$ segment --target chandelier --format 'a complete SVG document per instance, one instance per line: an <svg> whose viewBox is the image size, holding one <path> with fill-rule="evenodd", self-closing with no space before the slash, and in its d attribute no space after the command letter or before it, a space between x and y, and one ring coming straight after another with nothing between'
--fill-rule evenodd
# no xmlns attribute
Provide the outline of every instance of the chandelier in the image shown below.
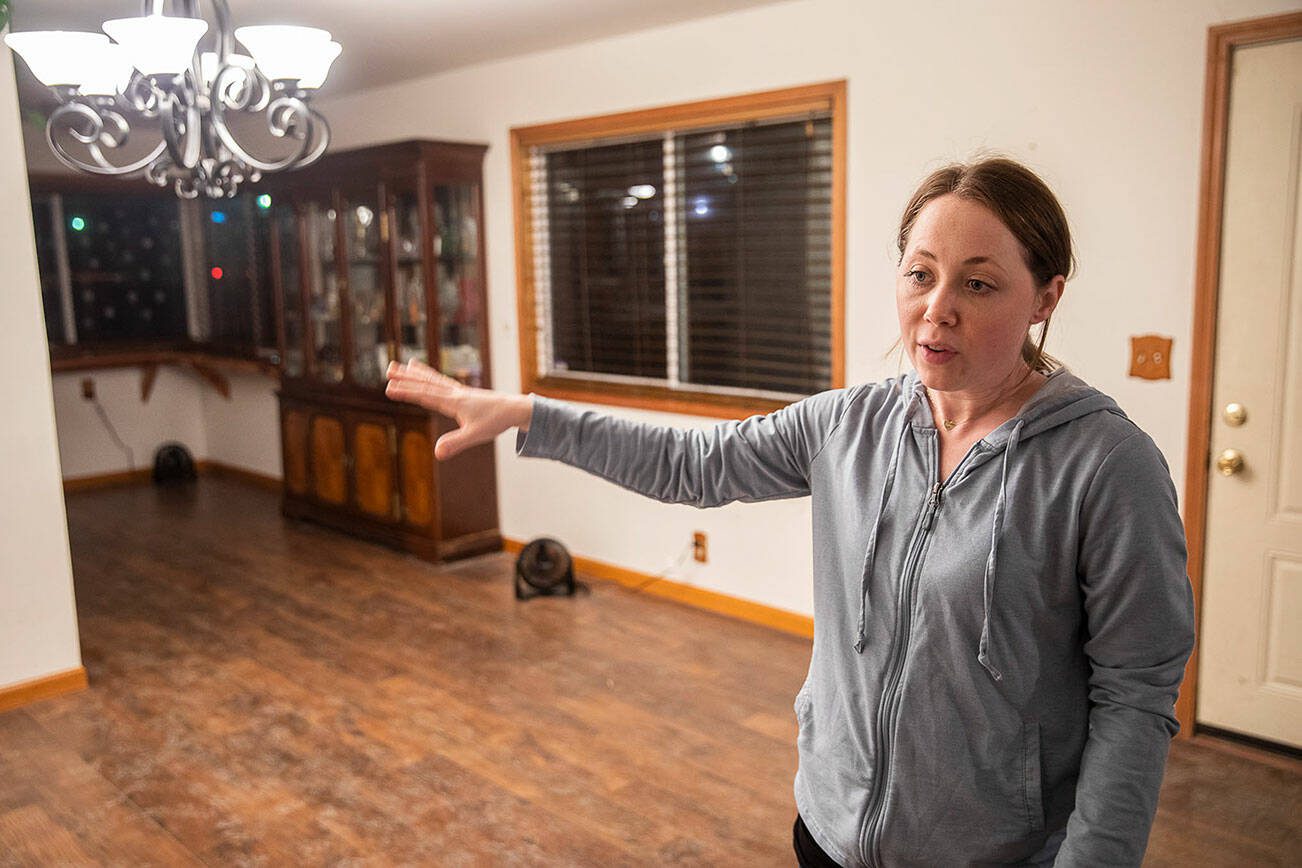
<svg viewBox="0 0 1302 868"><path fill-rule="evenodd" d="M181 199L234 197L241 182L257 182L262 175L309 164L322 156L329 142L329 126L309 102L342 48L325 29L295 26L245 26L232 31L227 0L207 0L216 23L213 50L201 50L200 44L210 24L196 13L197 0L172 0L173 15L163 15L164 0L142 0L142 16L103 21L103 32L30 31L7 34L4 41L25 60L34 75L55 93L60 105L48 117L45 132L47 144L64 166L105 177L141 174L155 185L172 187ZM157 125L160 139L145 155L122 160L131 130L127 115ZM231 122L244 133L250 120L263 122L277 153L258 157L232 133ZM237 38L252 56L234 53Z"/></svg>

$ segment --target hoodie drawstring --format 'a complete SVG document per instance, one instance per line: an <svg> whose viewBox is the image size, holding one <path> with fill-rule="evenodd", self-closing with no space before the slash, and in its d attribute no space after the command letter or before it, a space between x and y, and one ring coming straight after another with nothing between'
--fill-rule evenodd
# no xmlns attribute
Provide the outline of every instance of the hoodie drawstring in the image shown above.
<svg viewBox="0 0 1302 868"><path fill-rule="evenodd" d="M881 491L876 519L870 536L861 578L860 609L857 636L853 647L857 653L861 653L866 641L866 623L868 604L869 585L873 567L879 531L893 487L903 447L903 442L911 427L911 421L925 392L924 388L920 382L914 388L904 414L904 418Z"/></svg>
<svg viewBox="0 0 1302 868"><path fill-rule="evenodd" d="M1009 467L1012 455L1018 444L1025 420L1019 420L1010 434L1003 457L1001 479L992 528L990 550L987 558L983 580L984 614L977 656L978 661L996 681L1002 680L1002 674L994 665L989 654L991 613L993 602L999 541L1002 536L1006 511L1006 494Z"/></svg>

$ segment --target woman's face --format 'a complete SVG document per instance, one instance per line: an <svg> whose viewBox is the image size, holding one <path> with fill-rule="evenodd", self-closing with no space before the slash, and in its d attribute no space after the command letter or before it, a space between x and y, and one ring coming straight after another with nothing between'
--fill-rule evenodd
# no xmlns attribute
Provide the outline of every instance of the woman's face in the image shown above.
<svg viewBox="0 0 1302 868"><path fill-rule="evenodd" d="M923 383L933 390L966 392L975 396L1000 392L1025 371L1019 352L1030 325L1047 319L1060 297L1066 279L1057 275L1038 293L1018 240L993 212L983 205L948 193L929 202L915 219L897 275L897 304L902 340Z"/></svg>

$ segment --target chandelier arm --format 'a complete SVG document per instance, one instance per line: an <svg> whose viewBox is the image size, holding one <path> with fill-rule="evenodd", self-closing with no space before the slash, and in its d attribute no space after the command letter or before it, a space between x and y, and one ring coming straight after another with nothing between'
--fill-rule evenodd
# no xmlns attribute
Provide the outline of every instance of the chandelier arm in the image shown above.
<svg viewBox="0 0 1302 868"><path fill-rule="evenodd" d="M270 103L267 109L269 131L275 136L296 138L300 143L293 152L280 160L269 161L256 158L240 145L226 124L224 110L220 99L213 99L210 114L212 125L222 143L236 159L247 166L262 172L275 172L284 170L298 164L312 143L312 111L305 102L294 97L283 96ZM224 76L231 70L246 72L236 67L226 67L218 76L213 85L215 95L224 84Z"/></svg>
<svg viewBox="0 0 1302 868"><path fill-rule="evenodd" d="M174 165L180 168L191 170L197 165L200 157L201 143L198 131L201 125L200 113L197 106L184 104L175 94L169 94L160 103L160 125L166 145ZM179 107L181 115L176 114Z"/></svg>
<svg viewBox="0 0 1302 868"><path fill-rule="evenodd" d="M331 129L325 117L315 110L309 107L309 111L312 118L312 129L316 135L316 143L309 153L294 164L295 168L305 167L315 162L323 155L328 146L331 135Z"/></svg>
<svg viewBox="0 0 1302 868"><path fill-rule="evenodd" d="M111 176L123 176L138 172L145 168L164 152L165 143L161 142L148 154L133 162L122 166L115 165L104 157L100 143L110 147L117 147L127 139L124 131L120 137L112 137L104 128L105 122L103 117L91 107L79 102L68 102L56 109L47 122L45 133L47 144L58 160L67 167L93 174ZM86 145L94 162L87 162L67 151L53 134L57 123L69 123L69 133L80 142ZM80 121L85 121L88 132L82 132L74 126ZM125 126L125 120L113 112L115 120Z"/></svg>
<svg viewBox="0 0 1302 868"><path fill-rule="evenodd" d="M211 6L216 23L217 39L217 54L219 65L225 65L228 56L234 53L234 38L230 20L229 6L226 0L208 0L208 4Z"/></svg>

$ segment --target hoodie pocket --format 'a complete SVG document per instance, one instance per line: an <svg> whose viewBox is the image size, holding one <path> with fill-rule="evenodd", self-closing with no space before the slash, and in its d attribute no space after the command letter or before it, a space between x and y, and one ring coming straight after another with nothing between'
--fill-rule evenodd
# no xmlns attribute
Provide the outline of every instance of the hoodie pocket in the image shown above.
<svg viewBox="0 0 1302 868"><path fill-rule="evenodd" d="M1039 724L1035 721L1023 721L1022 729L1023 800L1027 823L1032 833L1042 832L1045 825L1041 786L1041 758Z"/></svg>

